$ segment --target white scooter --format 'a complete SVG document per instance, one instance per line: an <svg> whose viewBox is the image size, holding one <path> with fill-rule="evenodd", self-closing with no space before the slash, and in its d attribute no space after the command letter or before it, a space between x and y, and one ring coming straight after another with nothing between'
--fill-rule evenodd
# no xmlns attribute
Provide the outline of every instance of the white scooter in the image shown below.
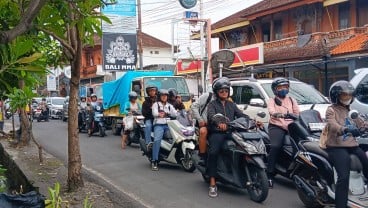
<svg viewBox="0 0 368 208"><path fill-rule="evenodd" d="M174 164L180 164L186 172L192 172L196 169L192 161L192 155L195 149L195 145L198 139L195 133L195 129L194 124L191 126L183 126L179 121L175 120L168 120L167 123L170 130L170 134L166 134L161 141L161 145L159 157L159 162L163 161ZM152 159L152 149L151 145L146 146L144 136L140 137L140 146L144 156L145 154L151 162ZM144 126L143 122L139 123L142 135L144 135ZM153 142L153 131L151 137Z"/></svg>

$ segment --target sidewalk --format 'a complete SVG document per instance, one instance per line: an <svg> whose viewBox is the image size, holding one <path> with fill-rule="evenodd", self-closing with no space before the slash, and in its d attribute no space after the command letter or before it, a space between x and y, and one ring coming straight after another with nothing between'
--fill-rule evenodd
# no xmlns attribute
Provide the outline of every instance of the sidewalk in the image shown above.
<svg viewBox="0 0 368 208"><path fill-rule="evenodd" d="M84 187L76 192L72 193L66 193L67 169L61 161L49 154L43 149L43 158L44 162L43 165L39 165L38 152L38 147L31 141L29 146L16 149L10 146L10 140L4 139L0 139L0 143L16 163L30 182L32 183L34 187L39 187L39 192L45 196L48 196L48 187L53 187L57 181L61 184L62 199L69 202L69 208L76 208L83 207L83 201L87 195L95 208L131 207L138 207L138 205L132 200L118 191L104 184L98 177L88 173L83 174L84 183ZM5 120L4 128L4 132L8 133L12 128L11 120ZM102 187L107 186L108 188Z"/></svg>

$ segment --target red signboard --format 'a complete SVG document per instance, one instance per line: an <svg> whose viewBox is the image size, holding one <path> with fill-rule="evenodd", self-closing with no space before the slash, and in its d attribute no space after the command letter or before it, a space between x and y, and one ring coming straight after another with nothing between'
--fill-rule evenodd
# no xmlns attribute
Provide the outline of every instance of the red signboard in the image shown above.
<svg viewBox="0 0 368 208"><path fill-rule="evenodd" d="M243 66L242 61L244 65L248 65L263 64L264 62L264 53L263 43L258 43L260 44L254 44L236 48L229 49L234 52L235 52L235 58L233 63L230 67L236 67Z"/></svg>
<svg viewBox="0 0 368 208"><path fill-rule="evenodd" d="M178 60L176 65L176 69L177 75L186 74L192 73L201 72L201 61L197 60L192 61L190 60Z"/></svg>

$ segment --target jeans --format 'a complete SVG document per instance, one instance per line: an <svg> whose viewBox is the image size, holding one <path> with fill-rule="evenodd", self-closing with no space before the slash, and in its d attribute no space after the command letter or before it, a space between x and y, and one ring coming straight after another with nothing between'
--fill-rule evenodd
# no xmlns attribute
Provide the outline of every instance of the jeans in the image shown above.
<svg viewBox="0 0 368 208"><path fill-rule="evenodd" d="M268 157L268 164L267 171L269 175L270 178L274 172L275 166L280 153L283 146L285 136L287 133L287 131L283 129L282 128L272 124L269 124L269 134L271 145L270 153Z"/></svg>
<svg viewBox="0 0 368 208"><path fill-rule="evenodd" d="M326 150L330 159L336 170L338 178L336 184L335 198L335 202L336 208L346 208L347 206L349 186L350 168L350 155L348 154L353 154L357 156L362 164L363 169L363 173L366 178L368 177L368 159L365 153L358 147L328 147Z"/></svg>
<svg viewBox="0 0 368 208"><path fill-rule="evenodd" d="M208 175L211 177L216 177L217 173L217 171L218 155L219 155L224 142L225 142L227 138L230 138L231 134L225 133L212 133L209 138L209 142L208 159Z"/></svg>
<svg viewBox="0 0 368 208"><path fill-rule="evenodd" d="M146 144L150 144L148 143L152 142L151 136L152 128L152 121L151 119L147 119L146 121L145 119L145 127L144 132Z"/></svg>
<svg viewBox="0 0 368 208"><path fill-rule="evenodd" d="M161 143L161 141L164 135L168 130L169 132L169 128L167 124L156 124L154 127L154 141L152 151L152 159L153 161L157 161L158 159Z"/></svg>

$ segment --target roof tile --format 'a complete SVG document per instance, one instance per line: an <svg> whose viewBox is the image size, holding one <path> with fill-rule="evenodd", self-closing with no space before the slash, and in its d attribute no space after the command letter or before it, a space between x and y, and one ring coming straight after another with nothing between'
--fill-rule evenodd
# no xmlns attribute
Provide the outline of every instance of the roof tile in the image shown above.
<svg viewBox="0 0 368 208"><path fill-rule="evenodd" d="M342 55L342 54L358 52L363 50L367 50L368 48L368 34L366 33L362 34L358 34L354 36L346 41L341 43L331 50L331 54L334 55Z"/></svg>

